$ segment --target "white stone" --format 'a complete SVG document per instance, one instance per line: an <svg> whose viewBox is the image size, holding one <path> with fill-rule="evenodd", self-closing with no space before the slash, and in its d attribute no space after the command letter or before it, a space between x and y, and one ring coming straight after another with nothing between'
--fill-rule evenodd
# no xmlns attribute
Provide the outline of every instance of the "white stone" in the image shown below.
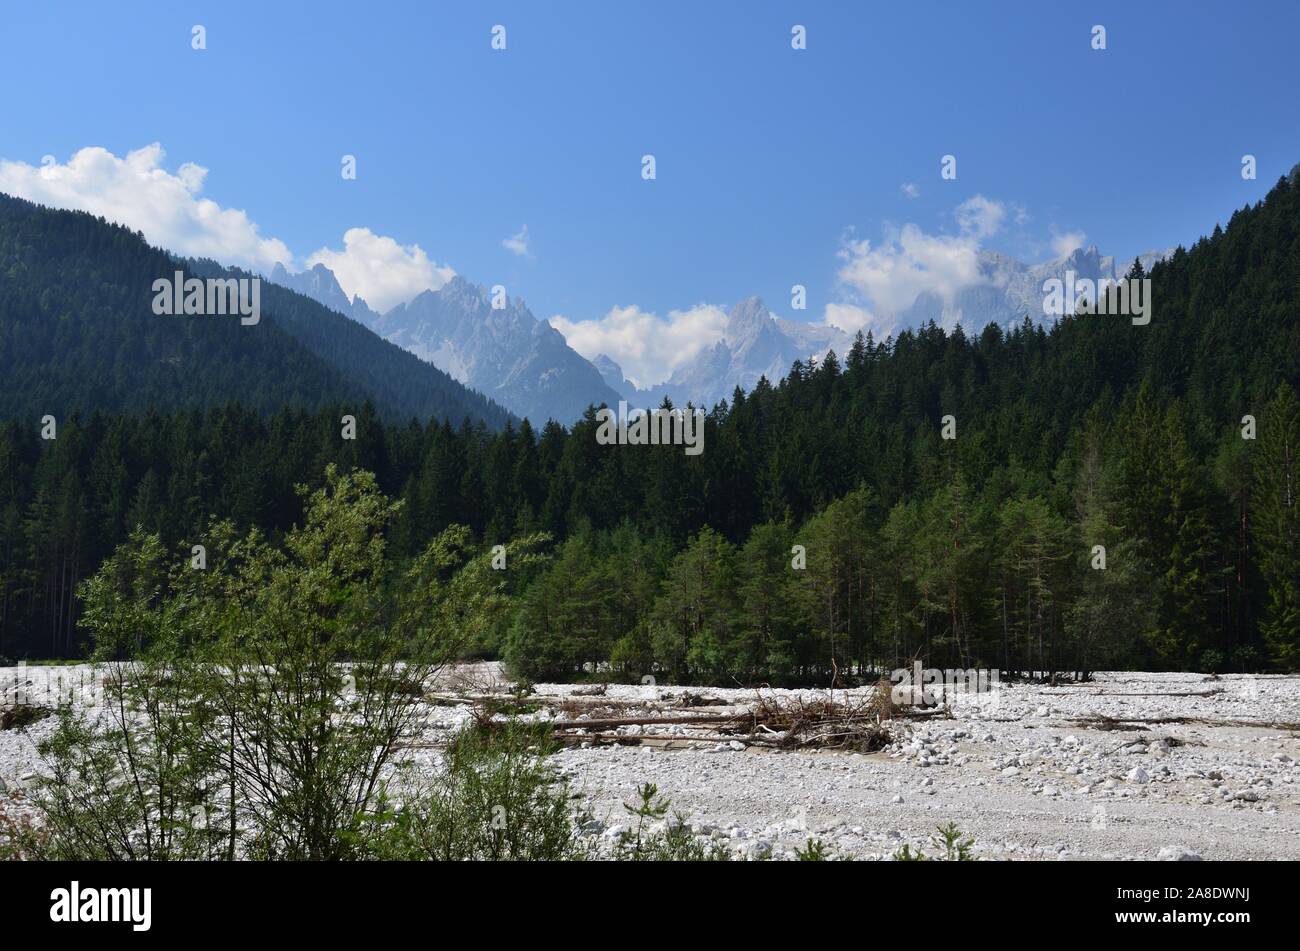
<svg viewBox="0 0 1300 951"><path fill-rule="evenodd" d="M1160 861L1202 861L1202 856L1182 846L1167 846L1160 849L1157 858Z"/></svg>

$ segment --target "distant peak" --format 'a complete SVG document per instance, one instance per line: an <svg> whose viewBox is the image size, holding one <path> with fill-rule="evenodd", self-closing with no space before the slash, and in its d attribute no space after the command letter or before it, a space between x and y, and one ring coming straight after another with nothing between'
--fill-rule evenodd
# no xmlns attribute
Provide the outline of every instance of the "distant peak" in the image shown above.
<svg viewBox="0 0 1300 951"><path fill-rule="evenodd" d="M473 302L488 302L488 291L483 287L473 283L457 273L436 292L439 296L448 301Z"/></svg>
<svg viewBox="0 0 1300 951"><path fill-rule="evenodd" d="M1079 247L1070 252L1065 260L1067 264L1076 265L1085 262L1089 262L1094 263L1099 262L1101 257L1097 244L1091 244L1086 247Z"/></svg>
<svg viewBox="0 0 1300 951"><path fill-rule="evenodd" d="M741 318L768 316L768 312L761 298L756 295L751 295L734 304L730 312L730 316Z"/></svg>

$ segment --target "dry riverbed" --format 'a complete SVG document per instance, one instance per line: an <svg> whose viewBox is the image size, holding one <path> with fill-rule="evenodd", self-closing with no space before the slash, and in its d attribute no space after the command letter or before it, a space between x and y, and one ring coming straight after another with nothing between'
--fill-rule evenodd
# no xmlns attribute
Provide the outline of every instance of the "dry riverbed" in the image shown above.
<svg viewBox="0 0 1300 951"><path fill-rule="evenodd" d="M588 686L541 684L526 698L527 717L567 723L568 744L554 759L595 816L587 833L612 838L629 823L621 803L633 799L638 783L653 782L692 828L748 856L788 857L809 838L819 838L840 856L887 859L906 842L925 851L934 828L951 821L976 840L975 854L983 859L1298 859L1300 851L1300 678L1130 673L1103 674L1083 686L1001 685L994 693L960 701L950 711L889 720L890 740L876 752L785 749L749 742L744 732L720 735L707 726L646 721L746 714L761 696L754 690L610 685L601 692ZM475 664L449 671L433 686L425 729L402 754L418 765L437 761L439 741L474 715L472 698L509 697L510 686L496 664ZM18 794L42 769L35 744L54 727L52 718L24 728L0 731L0 799ZM762 690L771 704L826 701L827 691ZM870 702L871 690L835 691L833 700L851 706ZM11 689L18 670L0 668L0 690ZM583 720L608 724L581 732ZM759 733L764 740L780 735L764 727Z"/></svg>

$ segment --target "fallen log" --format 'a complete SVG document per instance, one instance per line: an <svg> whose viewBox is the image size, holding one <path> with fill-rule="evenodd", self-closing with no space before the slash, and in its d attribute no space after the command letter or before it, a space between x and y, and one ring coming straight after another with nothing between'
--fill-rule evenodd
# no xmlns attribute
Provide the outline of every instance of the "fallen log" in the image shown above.
<svg viewBox="0 0 1300 951"><path fill-rule="evenodd" d="M1196 725L1210 727L1251 728L1269 729L1288 732L1300 732L1300 723L1280 721L1256 721L1237 719L1212 719L1186 716L1144 717L1121 717L1113 718L1102 715L1093 715L1085 718L1071 721L1074 725L1084 728L1094 727L1113 730L1140 729L1150 725ZM1127 725L1138 725L1133 728Z"/></svg>
<svg viewBox="0 0 1300 951"><path fill-rule="evenodd" d="M1100 692L1092 696L1123 697L1200 697L1218 695L1226 691L1222 688L1216 688L1205 691L1193 692L1120 692L1114 693Z"/></svg>
<svg viewBox="0 0 1300 951"><path fill-rule="evenodd" d="M565 721L554 721L548 723L552 730L598 730L623 726L648 725L675 725L697 723L731 723L753 719L753 714L744 713L738 714L691 716L657 717L634 717Z"/></svg>
<svg viewBox="0 0 1300 951"><path fill-rule="evenodd" d="M648 734L629 734L607 733L586 734L566 733L567 734L551 737L555 741L566 745L584 742L612 742L617 743L650 741L668 743L717 743L730 741L731 737L716 735Z"/></svg>

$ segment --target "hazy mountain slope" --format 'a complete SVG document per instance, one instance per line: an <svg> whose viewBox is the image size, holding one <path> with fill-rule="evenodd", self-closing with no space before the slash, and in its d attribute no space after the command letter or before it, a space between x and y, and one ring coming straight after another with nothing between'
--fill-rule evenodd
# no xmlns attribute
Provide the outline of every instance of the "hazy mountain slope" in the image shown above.
<svg viewBox="0 0 1300 951"><path fill-rule="evenodd" d="M369 327L373 327L380 315L368 306L365 300L358 295L353 299L349 299L331 270L323 264L317 264L311 268L295 274L290 273L278 262L269 277L272 282L302 294L341 314L351 317Z"/></svg>
<svg viewBox="0 0 1300 951"><path fill-rule="evenodd" d="M540 424L552 418L566 424L574 422L591 404L617 404L620 392L606 384L600 371L569 347L563 336L544 321L538 321L519 299L507 302L504 308L494 309L486 289L457 276L437 291L427 291L381 315L372 310L362 298L349 299L332 272L323 263L294 275L277 266L271 279L369 327L390 342L442 370L461 383L487 395L512 412Z"/></svg>
<svg viewBox="0 0 1300 951"><path fill-rule="evenodd" d="M379 335L442 368L454 378L488 395L512 411L539 424L551 418L567 424L579 418L590 404L617 403L620 394L608 386L597 369L569 346L561 334L544 321L538 321L519 298L508 301L505 307L493 309L487 290L458 276L437 291L428 291L382 315L374 325Z"/></svg>
<svg viewBox="0 0 1300 951"><path fill-rule="evenodd" d="M263 308L274 316L275 321L316 355L373 394L378 403L392 407L398 412L422 419L431 417L459 422L466 417L483 420L494 429L503 427L511 414L503 406L458 382L438 367L382 337L359 320L351 319L303 294L283 288L272 282L263 282ZM372 312L359 297L359 305L353 308L356 313ZM318 266L334 285L332 272Z"/></svg>

